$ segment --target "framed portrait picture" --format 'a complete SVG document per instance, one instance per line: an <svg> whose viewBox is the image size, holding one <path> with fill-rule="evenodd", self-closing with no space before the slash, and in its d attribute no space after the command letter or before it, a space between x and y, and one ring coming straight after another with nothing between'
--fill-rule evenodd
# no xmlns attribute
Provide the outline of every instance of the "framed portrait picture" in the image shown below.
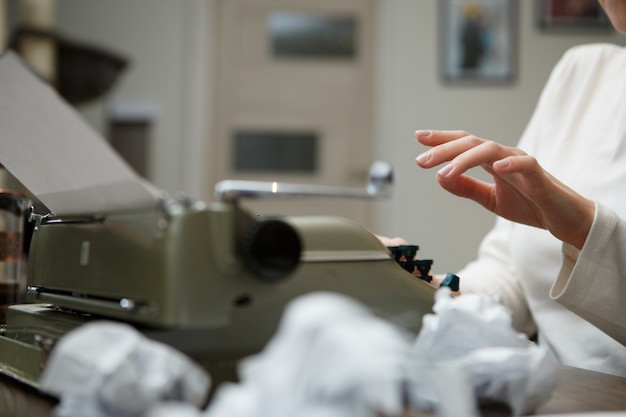
<svg viewBox="0 0 626 417"><path fill-rule="evenodd" d="M445 81L451 83L482 83L495 84L512 82L516 76L517 0L440 0L441 25L440 46L442 74Z"/></svg>
<svg viewBox="0 0 626 417"><path fill-rule="evenodd" d="M538 23L541 28L545 30L565 31L570 30L610 30L612 27L608 18L597 0L537 0L537 6Z"/></svg>

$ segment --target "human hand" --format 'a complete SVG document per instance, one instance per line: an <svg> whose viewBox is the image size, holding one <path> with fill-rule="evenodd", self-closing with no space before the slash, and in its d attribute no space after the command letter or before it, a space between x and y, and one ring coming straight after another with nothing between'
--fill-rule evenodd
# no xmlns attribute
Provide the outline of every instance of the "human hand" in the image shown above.
<svg viewBox="0 0 626 417"><path fill-rule="evenodd" d="M423 168L431 168L448 162L436 175L437 180L444 189L455 195L471 199L498 215L515 222L546 229L559 239L581 249L585 241L592 224L595 212L595 203L579 194L558 180L542 168L534 157L528 155L520 149L505 146L476 136L463 131L426 131L415 131L416 138L420 143L433 148L416 157L416 163ZM493 183L488 183L470 176L465 172L474 167L481 167L493 177Z"/></svg>
<svg viewBox="0 0 626 417"><path fill-rule="evenodd" d="M392 238L380 235L375 234L375 235L383 245L387 247L391 247L403 245L408 245L408 243L405 239L400 237L396 237Z"/></svg>

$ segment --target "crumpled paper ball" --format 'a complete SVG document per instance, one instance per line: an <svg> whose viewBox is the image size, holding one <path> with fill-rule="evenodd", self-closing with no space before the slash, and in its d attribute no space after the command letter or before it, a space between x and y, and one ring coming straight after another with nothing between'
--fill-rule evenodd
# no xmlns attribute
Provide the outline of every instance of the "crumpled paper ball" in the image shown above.
<svg viewBox="0 0 626 417"><path fill-rule="evenodd" d="M348 297L332 293L317 293L299 297L288 305L275 335L261 353L242 360L239 369L241 383L219 387L206 417L238 417L311 415L328 416L371 416L378 411L389 415L400 414L403 408L401 387L405 378L405 365L410 355L411 338L401 330L390 323L373 315L367 307Z"/></svg>
<svg viewBox="0 0 626 417"><path fill-rule="evenodd" d="M139 416L161 401L176 400L200 406L206 401L211 379L205 371L180 352L168 346L147 338L129 325L106 321L96 321L79 327L61 338L53 349L38 383L42 390L58 397L61 401L55 410L55 415L61 417L132 417Z"/></svg>
<svg viewBox="0 0 626 417"><path fill-rule="evenodd" d="M438 394L431 391L432 387L424 384L422 373L445 367L450 372L455 372L467 379L468 385L472 387L473 394L479 403L496 402L507 404L514 415L529 413L550 397L557 381L556 365L546 348L529 342L525 336L516 332L512 325L512 317L509 310L484 295L466 294L456 297L451 297L449 288L440 288L435 295L434 314L424 316L423 325L413 347L413 400L419 408L437 408Z"/></svg>

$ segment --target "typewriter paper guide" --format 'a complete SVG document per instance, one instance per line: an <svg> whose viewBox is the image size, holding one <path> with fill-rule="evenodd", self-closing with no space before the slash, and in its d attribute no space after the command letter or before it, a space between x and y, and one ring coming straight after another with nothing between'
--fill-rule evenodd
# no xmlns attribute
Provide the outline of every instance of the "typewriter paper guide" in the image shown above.
<svg viewBox="0 0 626 417"><path fill-rule="evenodd" d="M154 207L158 198L157 189L137 175L103 138L98 135L51 87L31 72L15 53L7 52L0 56L0 163L52 211L57 215L95 213L105 213Z"/></svg>

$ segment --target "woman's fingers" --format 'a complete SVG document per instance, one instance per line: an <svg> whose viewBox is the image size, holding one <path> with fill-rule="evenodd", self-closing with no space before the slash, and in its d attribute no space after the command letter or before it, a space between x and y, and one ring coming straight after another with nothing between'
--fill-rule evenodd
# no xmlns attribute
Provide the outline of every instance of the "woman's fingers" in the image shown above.
<svg viewBox="0 0 626 417"><path fill-rule="evenodd" d="M416 159L416 163L423 168L430 168L448 162L450 163L439 170L438 176L442 178L452 178L462 174L472 168L481 166L490 173L493 173L491 166L494 162L513 155L525 155L521 150L504 146L492 141L485 140L472 135L469 135L457 140L439 145L420 155Z"/></svg>
<svg viewBox="0 0 626 417"><path fill-rule="evenodd" d="M438 145L459 139L464 137L470 135L468 132L461 130L418 130L414 132L415 134L415 138L421 143L427 146L434 146Z"/></svg>
<svg viewBox="0 0 626 417"><path fill-rule="evenodd" d="M449 135L447 131L443 134L437 132L433 132L432 136L442 136L444 140L438 140L428 143L421 141L424 144L433 148L419 155L416 159L416 163L423 168L430 168L447 161L450 161L460 154L482 144L485 140L473 135L469 135L464 132L457 132Z"/></svg>
<svg viewBox="0 0 626 417"><path fill-rule="evenodd" d="M461 197L470 199L480 204L484 207L492 211L494 210L493 203L494 185L482 181L467 175L461 175L451 179L447 179L438 175L437 179L441 187L454 195Z"/></svg>
<svg viewBox="0 0 626 417"><path fill-rule="evenodd" d="M384 246L393 246L408 245L408 243L405 239L400 237L396 237L392 238L380 235L375 235Z"/></svg>
<svg viewBox="0 0 626 417"><path fill-rule="evenodd" d="M499 160L493 163L492 168L493 172L514 185L521 191L529 193L529 197L541 205L542 199L551 199L554 193L551 189L556 187L561 188L560 182L553 177L542 168L533 156L525 155L512 156Z"/></svg>

